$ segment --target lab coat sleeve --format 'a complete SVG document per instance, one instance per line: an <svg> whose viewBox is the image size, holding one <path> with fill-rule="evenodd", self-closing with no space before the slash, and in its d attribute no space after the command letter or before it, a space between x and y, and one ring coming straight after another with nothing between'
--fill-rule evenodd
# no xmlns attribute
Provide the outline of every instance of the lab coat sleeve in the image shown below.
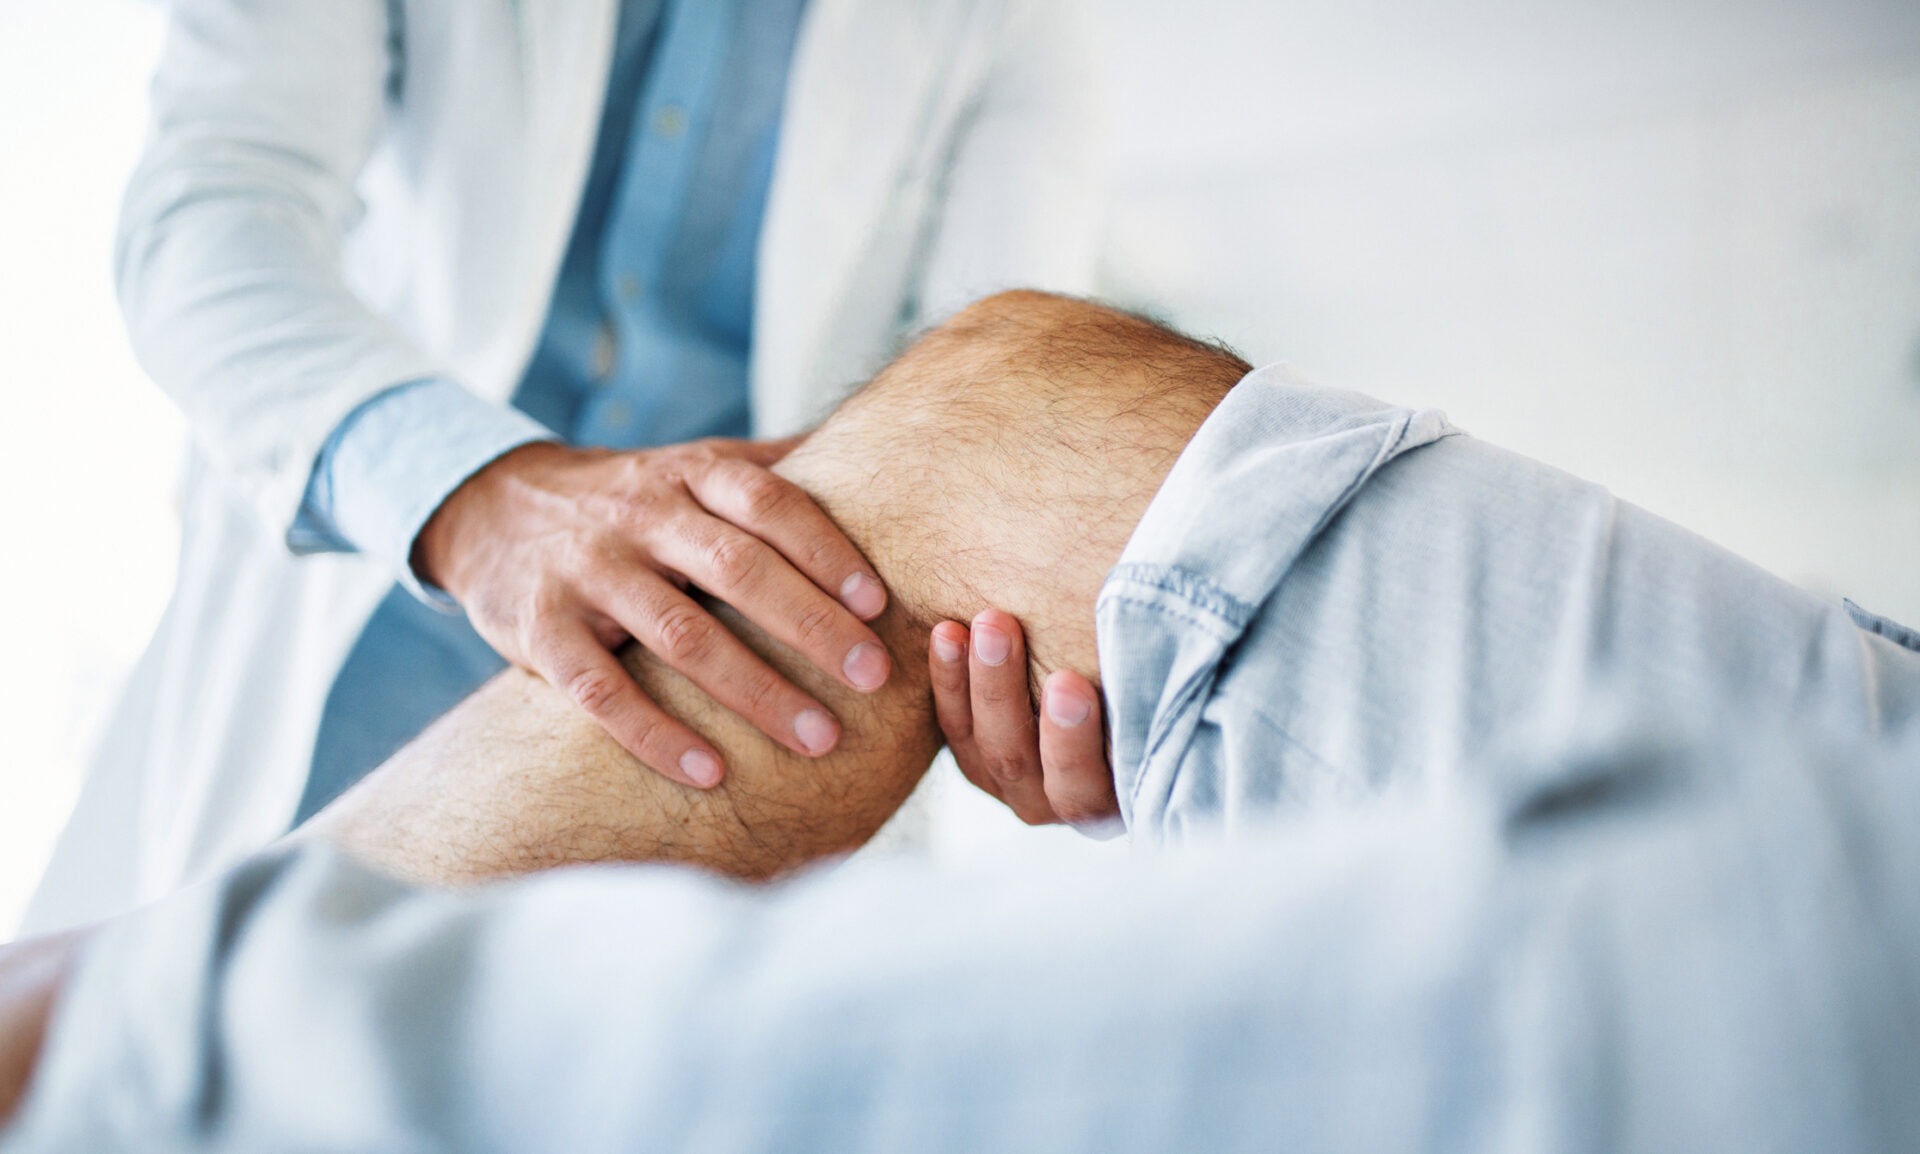
<svg viewBox="0 0 1920 1154"><path fill-rule="evenodd" d="M1085 0L1011 0L973 104L950 152L943 192L919 287L920 315L932 321L988 293L1013 288L1036 288L1079 295L1093 291L1105 200L1104 87L1093 12Z"/></svg>
<svg viewBox="0 0 1920 1154"><path fill-rule="evenodd" d="M116 252L117 284L131 343L148 373L180 406L199 442L279 533L292 529L318 452L336 425L362 402L395 385L446 373L370 308L349 285L343 255L345 238L363 210L355 184L385 129L395 53L386 0L176 0L153 87L150 138L124 199Z"/></svg>

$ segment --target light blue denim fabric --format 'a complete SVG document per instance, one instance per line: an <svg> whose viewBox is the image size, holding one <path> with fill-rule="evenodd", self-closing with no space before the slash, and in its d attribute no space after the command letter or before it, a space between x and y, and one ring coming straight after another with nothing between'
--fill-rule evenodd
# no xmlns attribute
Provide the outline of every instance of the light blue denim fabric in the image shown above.
<svg viewBox="0 0 1920 1154"><path fill-rule="evenodd" d="M965 872L879 858L756 889L669 867L591 868L460 893L412 891L324 852L275 855L112 926L96 942L62 1004L26 1113L2 1154L56 1150L895 1151L1906 1151L1920 1142L1920 655L1594 487L1454 434L1441 417L1301 385L1269 370L1244 380L1201 431L1153 503L1100 600L1099 638L1127 818L1144 851L1118 864L1029 849Z"/></svg>
<svg viewBox="0 0 1920 1154"><path fill-rule="evenodd" d="M1492 751L1527 730L1564 727L1602 669L1682 713L1733 698L1764 717L1870 735L1910 723L1920 709L1920 655L1896 642L1895 626L1868 632L1840 606L1827 603L1587 482L1453 431L1441 417L1299 382L1279 367L1256 371L1234 389L1177 462L1103 589L1098 608L1102 676L1113 725L1113 760L1123 812L1136 841L1179 842L1198 824L1228 822L1281 805L1403 789L1430 795L1474 776Z"/></svg>
<svg viewBox="0 0 1920 1154"><path fill-rule="evenodd" d="M1920 1144L1920 744L1803 754L1742 712L1712 718L1700 748L1618 736L1488 767L1490 779L1556 783L1530 792L1465 787L1447 800L1375 799L1243 820L1232 837L1117 862L1017 851L974 873L874 861L759 890L669 867L593 867L469 892L413 891L324 852L270 857L117 924L98 939L64 998L18 1131L0 1138L3 1154L134 1151L836 1152L1484 1151L1899 1152Z"/></svg>

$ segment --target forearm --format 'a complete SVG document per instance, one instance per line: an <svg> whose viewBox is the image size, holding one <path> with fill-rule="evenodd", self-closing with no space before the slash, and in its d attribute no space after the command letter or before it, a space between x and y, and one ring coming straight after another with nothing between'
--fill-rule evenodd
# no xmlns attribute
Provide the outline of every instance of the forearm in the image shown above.
<svg viewBox="0 0 1920 1154"><path fill-rule="evenodd" d="M530 675L511 670L484 687L295 835L302 840L324 840L392 874L421 883L463 883L585 861L685 861L738 877L762 879L863 844L905 800L939 748L925 676L926 632L904 621L896 608L874 624L896 658L894 679L879 694L857 695L827 678L736 616L721 609L724 622L775 667L835 711L842 724L841 742L826 758L804 759L776 745L636 646L623 657L644 691L715 744L726 757L730 773L722 786L706 793L678 785L641 767L564 695Z"/></svg>

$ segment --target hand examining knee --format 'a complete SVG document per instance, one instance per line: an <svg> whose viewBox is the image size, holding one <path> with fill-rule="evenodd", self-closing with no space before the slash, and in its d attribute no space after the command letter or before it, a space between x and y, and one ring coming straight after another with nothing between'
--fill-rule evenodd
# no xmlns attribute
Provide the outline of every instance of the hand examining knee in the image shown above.
<svg viewBox="0 0 1920 1154"><path fill-rule="evenodd" d="M544 443L522 446L488 465L451 495L420 533L416 569L461 602L478 632L502 655L561 689L638 759L672 779L706 789L718 784L726 769L719 753L642 691L609 651L632 637L799 756L825 755L839 739L839 724L821 704L736 641L685 587L691 583L720 598L856 692L877 691L891 673L891 659L867 624L885 608L886 590L857 551L801 491L768 469L792 444L713 440L623 454Z"/></svg>
<svg viewBox="0 0 1920 1154"><path fill-rule="evenodd" d="M863 844L904 801L939 749L918 661L875 694L852 693L728 608L713 606L716 619L749 650L840 714L843 738L826 756L806 758L773 741L644 649L632 645L620 654L623 668L641 690L725 753L731 771L717 789L695 790L650 773L557 689L526 673L510 670L485 686L295 834L296 839L322 839L393 875L422 884L463 884L581 862L624 861L683 862L752 881L769 878ZM891 608L872 623L876 632L900 653L925 644L924 634Z"/></svg>
<svg viewBox="0 0 1920 1154"><path fill-rule="evenodd" d="M978 303L921 339L773 468L813 502L872 564L891 596L872 628L900 663L879 692L857 693L780 635L721 609L715 613L748 652L840 716L842 739L828 756L808 759L745 721L758 715L636 647L623 656L641 691L721 753L731 771L723 788L705 795L651 775L559 694L523 675L503 674L317 819L311 832L416 881L464 881L583 860L687 860L742 877L767 877L863 843L908 795L946 735L969 778L1029 822L1067 821L1093 831L1116 812L1096 675L1094 604L1098 590L1181 449L1248 367L1232 355L1114 310L1037 293L1009 293Z"/></svg>
<svg viewBox="0 0 1920 1154"><path fill-rule="evenodd" d="M1033 709L1022 628L1010 615L990 609L975 616L972 628L947 620L934 628L930 647L932 688L941 729L960 769L970 782L1006 805L1027 824L1067 823L1095 838L1116 836L1120 814L1107 752L1099 691L1085 676L1065 668L1048 674L1040 692L1040 710Z"/></svg>

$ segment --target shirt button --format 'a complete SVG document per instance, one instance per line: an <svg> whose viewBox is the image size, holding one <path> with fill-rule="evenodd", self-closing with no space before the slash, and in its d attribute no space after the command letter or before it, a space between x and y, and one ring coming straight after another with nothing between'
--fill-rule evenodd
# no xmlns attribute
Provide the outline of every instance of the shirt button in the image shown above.
<svg viewBox="0 0 1920 1154"><path fill-rule="evenodd" d="M679 137L686 131L688 119L685 109L677 104L667 104L659 109L654 118L654 129L660 136L671 139Z"/></svg>
<svg viewBox="0 0 1920 1154"><path fill-rule="evenodd" d="M638 276L631 274L622 274L617 280L616 285L617 291L622 298L630 302L635 300L641 295L642 285Z"/></svg>
<svg viewBox="0 0 1920 1154"><path fill-rule="evenodd" d="M617 349L615 335L610 325L603 323L596 332L592 353L591 373L597 381L605 381L610 377L614 369Z"/></svg>
<svg viewBox="0 0 1920 1154"><path fill-rule="evenodd" d="M633 423L633 412L631 406L622 401L615 400L607 404L602 411L602 424L610 433L626 433Z"/></svg>

